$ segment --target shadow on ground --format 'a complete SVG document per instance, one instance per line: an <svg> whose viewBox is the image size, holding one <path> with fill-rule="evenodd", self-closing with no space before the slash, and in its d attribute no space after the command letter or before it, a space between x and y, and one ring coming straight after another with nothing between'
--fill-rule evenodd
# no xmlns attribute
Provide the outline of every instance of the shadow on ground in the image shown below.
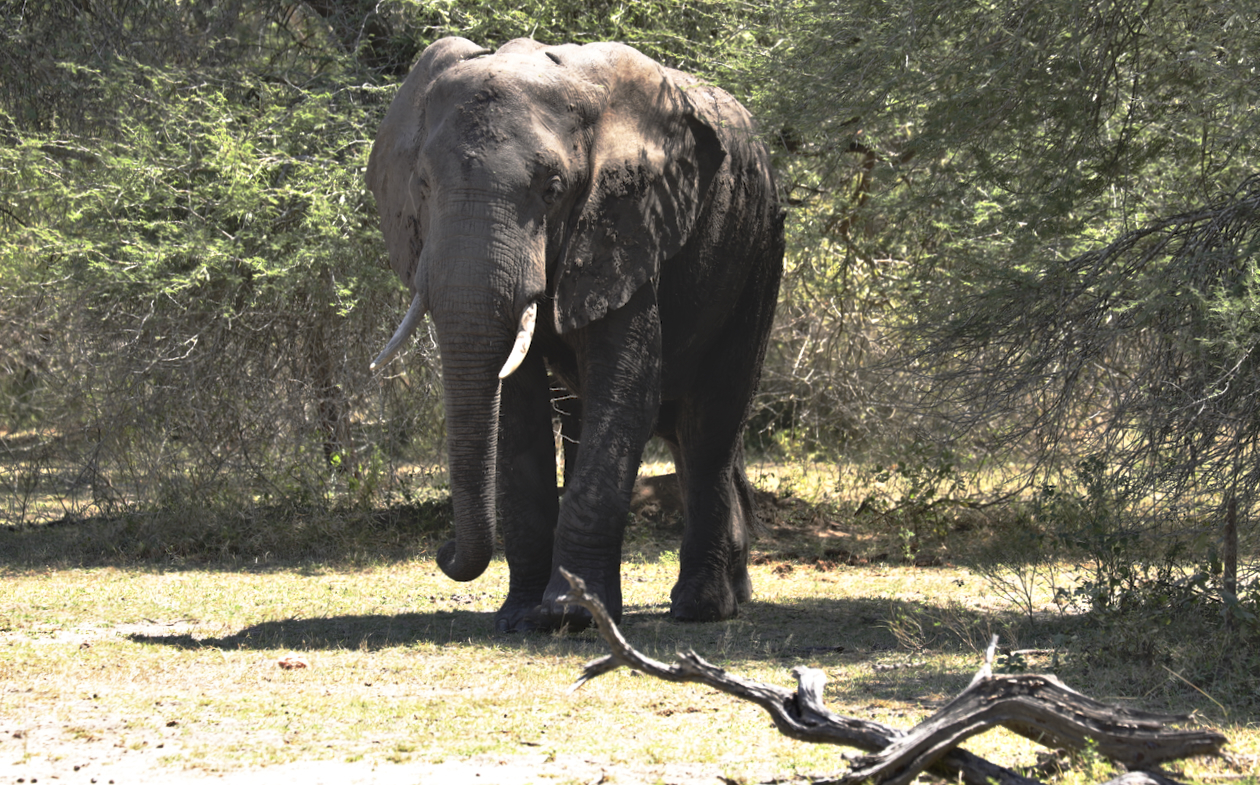
<svg viewBox="0 0 1260 785"><path fill-rule="evenodd" d="M831 678L828 694L841 701L903 700L935 705L963 689L983 662L983 648L996 623L991 615L975 611L960 616L958 609L883 601L817 598L789 603L749 602L739 619L709 624L681 623L669 619L662 607L630 608L618 628L635 648L656 659L672 663L677 652L693 650L707 660L736 674L768 668L782 675L771 679L782 686L792 685L792 668L802 665L823 669ZM271 621L252 625L227 636L206 638L187 634L128 634L132 643L190 649L293 651L330 650L374 651L388 648L475 647L500 651L503 658L539 654L572 658L574 679L583 664L608 652L594 629L575 634L496 634L493 629L493 613L462 610L387 615L355 615ZM920 618L919 627L941 629L940 619L948 617L953 631L939 631L918 655L907 648L890 627L912 615ZM1069 620L1039 625L1038 638L1061 635ZM1032 666L1049 670L1048 654ZM943 652L957 654L943 660L938 655Z"/></svg>
<svg viewBox="0 0 1260 785"><path fill-rule="evenodd" d="M1019 623L1015 618L997 618L990 613L883 599L811 598L783 604L754 600L742 606L740 618L714 623L683 623L669 618L665 604L627 608L619 627L631 644L656 657L691 648L716 661L790 661L841 658L847 661L885 657L901 650L912 660L907 644L925 649L980 653L992 633ZM579 649L604 646L595 629L571 633L502 634L494 631L494 613L468 610L438 610L395 614L370 614L276 620L258 623L223 637L198 637L189 633L169 634L134 633L126 636L135 643L192 648L276 650L371 650L422 645L474 645L512 648L567 647ZM1038 636L1056 636L1069 621L1056 624L1053 620L1039 623ZM931 632L912 639L898 625Z"/></svg>

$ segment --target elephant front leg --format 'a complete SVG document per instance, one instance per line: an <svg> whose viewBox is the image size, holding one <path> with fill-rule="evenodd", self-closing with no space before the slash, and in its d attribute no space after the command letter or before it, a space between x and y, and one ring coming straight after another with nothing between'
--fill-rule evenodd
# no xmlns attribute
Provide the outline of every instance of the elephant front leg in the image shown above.
<svg viewBox="0 0 1260 785"><path fill-rule="evenodd" d="M650 435L660 397L660 331L653 290L645 286L625 307L573 335L579 370L581 395L581 431L576 457L561 503L551 562L552 574L541 604L531 619L544 628L583 629L592 622L586 610L560 603L557 599L569 590L569 583L559 572L561 566L583 578L589 590L599 597L614 620L620 620L622 607L620 581L621 546L631 495L644 447Z"/></svg>
<svg viewBox="0 0 1260 785"><path fill-rule="evenodd" d="M527 617L540 605L552 573L553 536L558 512L555 453L548 379L542 358L535 353L528 356L519 369L504 381L501 395L498 452L498 507L510 577L508 595L496 618L496 631L501 632L530 631L538 626Z"/></svg>

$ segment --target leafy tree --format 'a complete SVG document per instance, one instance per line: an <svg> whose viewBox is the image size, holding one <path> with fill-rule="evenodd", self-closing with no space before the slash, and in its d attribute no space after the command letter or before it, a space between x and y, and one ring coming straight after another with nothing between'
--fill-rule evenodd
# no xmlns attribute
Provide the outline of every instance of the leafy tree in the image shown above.
<svg viewBox="0 0 1260 785"><path fill-rule="evenodd" d="M791 392L827 414L819 430L871 440L894 406L905 423L923 425L912 405L925 364L944 372L962 369L943 326L1026 314L1043 292L1030 284L1056 266L1152 220L1194 211L1235 190L1254 169L1257 93L1255 15L1246 8L1181 0L1129 0L1105 4L1023 2L992 4L799 1L783 4L774 25L783 33L759 72L758 107L777 144L785 190L794 206L793 271L787 282L782 354L822 370L808 388ZM916 362L909 376L873 373L895 344ZM1033 403L1019 394L1007 399L1006 416ZM972 429L994 411L964 423ZM956 415L971 405L957 400Z"/></svg>
<svg viewBox="0 0 1260 785"><path fill-rule="evenodd" d="M366 141L389 97L358 82L355 61L298 56L321 27L268 9L214 8L231 19L216 29L189 7L115 7L96 4L78 13L93 56L51 64L77 86L70 96L32 82L9 105L38 109L6 116L14 143L0 149L0 176L17 196L7 213L9 235L0 252L7 296L5 320L20 347L26 399L12 414L11 428L32 428L23 439L10 440L6 479L23 488L70 479L72 494L41 515L165 504L317 499L327 490L329 462L360 471L364 436L352 434L351 412L375 397L361 359L386 326L380 323L398 299L377 259L374 212L360 184ZM21 30L38 41L39 24L65 25L71 4L30 5ZM164 41L172 31L187 33L179 54L139 45L151 37ZM227 49L253 66L243 70ZM117 20L105 11L133 14ZM237 45L236 36L258 43Z"/></svg>
<svg viewBox="0 0 1260 785"><path fill-rule="evenodd" d="M786 280L775 370L794 357L793 373L771 377L771 407L789 399L821 444L899 451L933 437L980 460L994 453L1043 494L1080 494L1079 508L1095 511L1074 542L1093 549L1118 571L1098 576L1097 586L1115 585L1153 555L1136 547L1138 533L1154 534L1169 564L1192 557L1211 571L1217 523L1253 518L1256 486L1256 295L1257 45L1256 6L1182 0L1129 0L1100 4L1021 2L990 4L801 1L782 6L784 36L764 73L760 114L772 119L786 190L795 207L793 272Z"/></svg>
<svg viewBox="0 0 1260 785"><path fill-rule="evenodd" d="M438 36L460 34L491 46L528 34L549 42L624 39L675 65L694 66L725 26L713 3L531 1L511 9L496 2L280 2L276 0L198 0L180 4L30 0L0 4L0 220L0 478L6 501L0 517L14 521L157 507L240 509L259 504L372 502L379 490L407 491L402 466L435 462L442 435L436 354L424 340L416 344L417 361L376 379L365 368L405 308L405 295L386 266L374 207L362 184L363 168L378 123L416 54Z"/></svg>
<svg viewBox="0 0 1260 785"><path fill-rule="evenodd" d="M667 63L705 75L736 93L761 119L791 212L788 275L750 439L831 456L962 433L976 454L1010 442L1043 457L1116 449L1135 428L1158 433L1163 413L1190 411L1142 368L1197 368L1189 400L1226 401L1208 388L1247 370L1251 236L1242 216L1254 167L1257 43L1254 9L1186 0L980 4L812 0L751 4L729 0L529 0L510 9L489 0L335 0L294 5L271 0L202 0L180 4L31 0L0 5L0 225L1 416L6 427L0 474L12 492L58 478L72 489L71 511L185 498L251 503L265 499L335 499L373 472L433 458L441 438L434 355L419 341L420 361L381 383L363 369L406 303L388 272L361 170L377 124L415 55L438 36L458 33L491 47L527 34L549 43L620 39ZM1175 285L1189 237L1213 224L1193 215L1234 215L1214 262L1196 258L1194 285ZM1134 249L1150 247L1170 255L1134 265ZM1110 442L1071 442L1083 433L1112 434ZM1137 466L1137 452L1114 465Z"/></svg>

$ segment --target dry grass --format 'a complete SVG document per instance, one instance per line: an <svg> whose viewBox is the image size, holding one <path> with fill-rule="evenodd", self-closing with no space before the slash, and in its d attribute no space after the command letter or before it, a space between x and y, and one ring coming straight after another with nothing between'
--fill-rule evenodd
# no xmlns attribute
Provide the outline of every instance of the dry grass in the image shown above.
<svg viewBox="0 0 1260 785"><path fill-rule="evenodd" d="M842 768L841 750L799 744L779 736L758 709L700 688L673 686L621 671L569 695L566 691L584 662L603 653L594 633L566 636L498 636L491 619L506 589L506 567L500 559L475 584L451 584L430 560L432 526L405 515L388 520L379 515L310 524L331 538L316 559L310 533L296 533L298 557L277 558L284 536L255 534L272 552L166 553L162 542L184 542L189 526L153 521L132 527L115 520L0 534L0 765L33 776L71 776L76 766L129 773L128 781L310 761L393 767L455 765L498 760L525 761L540 772L559 765L558 780L585 781L590 765L620 781L711 781L718 774L740 781L824 774ZM675 520L658 510L633 521L624 559L625 633L636 646L662 659L690 646L706 658L752 678L789 685L792 666L807 663L829 673L828 699L835 710L900 725L913 723L965 686L979 662L979 650L993 631L1014 648L1045 649L1003 664L1056 672L1071 685L1098 697L1160 709L1197 710L1232 737L1239 765L1191 764L1184 774L1254 773L1256 696L1199 693L1176 675L1188 654L1226 669L1230 653L1207 637L1165 645L1166 662L1111 661L1095 656L1099 639L1073 614L1059 612L1045 583L1031 586L1032 616L993 591L993 584L958 556L1002 532L981 527L926 538L904 562L898 533L861 527L834 505L780 499L753 556L754 599L733 622L682 626L664 616L677 564ZM1034 765L1036 746L1009 733L975 739L968 748L1011 765ZM284 671L276 662L291 650L303 655L311 667ZM1064 776L1071 783L1089 775L1088 760ZM389 546L370 553L374 537Z"/></svg>

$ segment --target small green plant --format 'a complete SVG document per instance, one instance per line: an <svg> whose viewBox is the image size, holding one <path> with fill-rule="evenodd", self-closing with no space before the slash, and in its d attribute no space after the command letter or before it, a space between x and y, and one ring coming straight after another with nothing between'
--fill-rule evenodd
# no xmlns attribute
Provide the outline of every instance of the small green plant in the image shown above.
<svg viewBox="0 0 1260 785"><path fill-rule="evenodd" d="M925 537L941 537L949 530L949 520L943 511L951 506L965 505L968 488L967 480L957 463L957 457L951 450L917 441L908 446L906 457L890 465L879 464L869 467L861 481L868 491L859 504L855 515L860 516L874 515L884 518L896 527L903 556L908 561L923 546Z"/></svg>
<svg viewBox="0 0 1260 785"><path fill-rule="evenodd" d="M1082 784L1104 782L1111 779L1115 776L1114 765L1099 752L1097 743L1092 739L1087 739L1084 747L1071 756L1071 769L1063 776L1063 781L1073 785L1077 782Z"/></svg>
<svg viewBox="0 0 1260 785"><path fill-rule="evenodd" d="M913 561L915 553L917 549L916 534L913 530L906 528L902 528L897 532L901 543L901 553L903 561L909 562Z"/></svg>
<svg viewBox="0 0 1260 785"><path fill-rule="evenodd" d="M997 658L994 669L998 673L1012 674L1028 672L1030 666L1025 656L1021 652L1001 653Z"/></svg>
<svg viewBox="0 0 1260 785"><path fill-rule="evenodd" d="M1031 626L1035 621L1036 611L1047 602L1053 603L1061 613L1065 610L1062 599L1070 591L1059 583L1059 555L1054 548L1054 540L1036 529L1032 522L1022 516L1009 530L1004 532L983 552L972 566L976 573L982 577L993 594L1017 609Z"/></svg>
<svg viewBox="0 0 1260 785"><path fill-rule="evenodd" d="M347 479L347 491L352 505L362 508L370 508L376 501L377 492L388 479L386 462L384 454L379 447L374 445L371 449L367 461L359 464L351 477Z"/></svg>

